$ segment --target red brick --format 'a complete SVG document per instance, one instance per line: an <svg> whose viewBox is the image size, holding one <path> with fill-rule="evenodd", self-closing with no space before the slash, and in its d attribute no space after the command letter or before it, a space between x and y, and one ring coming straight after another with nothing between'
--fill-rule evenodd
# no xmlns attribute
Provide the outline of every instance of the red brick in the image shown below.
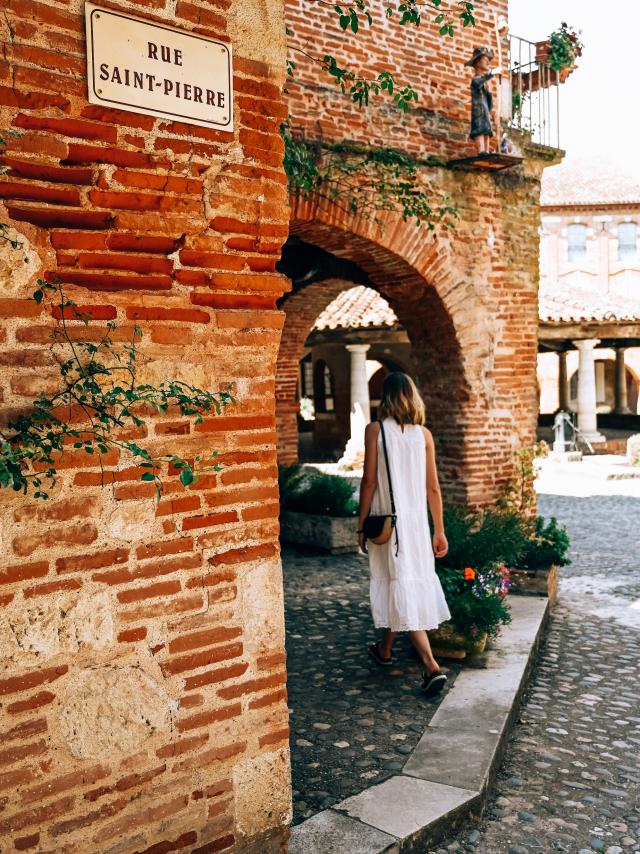
<svg viewBox="0 0 640 854"><path fill-rule="evenodd" d="M261 545L243 547L236 549L231 549L217 554L209 559L209 563L214 566L247 562L258 559L271 557L277 555L277 547L270 543Z"/></svg>
<svg viewBox="0 0 640 854"><path fill-rule="evenodd" d="M190 633L174 638L169 644L169 653L184 652L235 638L242 634L240 627L216 627Z"/></svg>
<svg viewBox="0 0 640 854"><path fill-rule="evenodd" d="M10 765L17 762L21 762L28 757L41 755L47 751L47 742L43 740L36 742L31 742L26 744L18 745L8 749L0 750L0 766Z"/></svg>
<svg viewBox="0 0 640 854"><path fill-rule="evenodd" d="M59 544L83 545L93 543L99 535L94 522L86 522L81 524L61 526L50 528L44 533L31 535L27 534L20 535L15 537L12 544L14 552L21 556L28 556L39 549L50 548Z"/></svg>
<svg viewBox="0 0 640 854"><path fill-rule="evenodd" d="M28 849L35 848L39 844L40 838L39 832L28 836L17 838L14 841L14 847L19 851L30 850Z"/></svg>
<svg viewBox="0 0 640 854"><path fill-rule="evenodd" d="M286 688L282 688L274 692L267 694L255 699L251 700L249 704L249 709L253 710L267 707L282 702L286 702L287 698L287 692Z"/></svg>
<svg viewBox="0 0 640 854"><path fill-rule="evenodd" d="M179 245L179 240L169 237L161 235L156 236L132 233L128 234L120 233L111 233L107 239L107 245L109 249L121 251L168 254L176 250Z"/></svg>
<svg viewBox="0 0 640 854"><path fill-rule="evenodd" d="M282 684L286 681L286 675L283 671L271 675L248 680L243 683L238 683L218 689L218 695L225 699L235 699L248 693L253 693L278 686Z"/></svg>
<svg viewBox="0 0 640 854"><path fill-rule="evenodd" d="M198 674L194 676L186 677L185 682L185 690L190 690L211 684L216 684L244 674L248 668L248 663L241 663L218 668Z"/></svg>
<svg viewBox="0 0 640 854"><path fill-rule="evenodd" d="M179 308L171 308L135 306L127 308L127 318L132 320L155 321L155 320L185 322L186 323L210 323L211 317L207 312L195 309Z"/></svg>
<svg viewBox="0 0 640 854"><path fill-rule="evenodd" d="M281 742L287 742L289 737L289 727L285 727L264 735L259 738L259 746L262 747L266 745L272 745Z"/></svg>
<svg viewBox="0 0 640 854"><path fill-rule="evenodd" d="M35 578L40 578L46 576L49 570L49 564L45 560L33 563L12 565L3 567L0 571L0 584L8 584Z"/></svg>
<svg viewBox="0 0 640 854"><path fill-rule="evenodd" d="M68 665L58 665L60 666L39 670L35 670L19 675L0 680L0 696L27 690L52 682L68 672Z"/></svg>
<svg viewBox="0 0 640 854"><path fill-rule="evenodd" d="M11 714L19 714L25 711L29 711L51 703L55 698L55 694L49 691L42 691L33 695L29 698L23 701L18 701L7 705L7 712Z"/></svg>
<svg viewBox="0 0 640 854"><path fill-rule="evenodd" d="M246 521L253 521L268 518L278 518L280 511L279 503L277 502L270 504L266 504L259 506L246 508L241 511L242 519Z"/></svg>
<svg viewBox="0 0 640 854"><path fill-rule="evenodd" d="M86 318L93 320L108 320L115 319L117 315L117 310L114 306L108 305L76 305L71 307L67 307L64 311L58 306L54 306L51 314L58 319L62 319L63 312L66 320L82 320Z"/></svg>
<svg viewBox="0 0 640 854"><path fill-rule="evenodd" d="M0 180L0 198L9 199L17 199L27 201L38 201L48 204L54 204L80 206L80 196L78 190L74 187L45 187L31 183L22 183L15 181Z"/></svg>
<svg viewBox="0 0 640 854"><path fill-rule="evenodd" d="M206 711L184 718L179 718L176 723L176 729L180 732L207 726L210 724L237 717L242 713L242 708L240 702L223 707Z"/></svg>
<svg viewBox="0 0 640 854"><path fill-rule="evenodd" d="M68 228L91 229L104 229L110 226L112 222L112 215L108 212L99 212L82 210L50 209L28 208L10 204L7 208L8 215L11 219L28 222L43 228Z"/></svg>
<svg viewBox="0 0 640 854"><path fill-rule="evenodd" d="M161 582L144 587L140 587L118 592L117 597L120 602L125 603L129 603L146 599L151 598L168 595L179 592L181 588L180 582L176 580Z"/></svg>
<svg viewBox="0 0 640 854"><path fill-rule="evenodd" d="M156 755L160 758L171 758L202 747L208 740L209 737L207 733L184 738L162 747L156 750Z"/></svg>
<svg viewBox="0 0 640 854"><path fill-rule="evenodd" d="M220 513L201 516L188 517L182 520L182 530L185 531L207 527L211 527L237 521L238 515L236 511L226 511Z"/></svg>
<svg viewBox="0 0 640 854"><path fill-rule="evenodd" d="M108 776L111 772L109 767L102 765L97 765L68 773L59 777L50 779L29 789L23 789L21 793L21 799L23 803L29 803L35 801L41 801L47 798L78 787L88 785Z"/></svg>
<svg viewBox="0 0 640 854"><path fill-rule="evenodd" d="M177 539L161 541L156 543L143 545L139 546L136 551L136 557L139 559L146 559L164 556L170 554L175 554L192 551L194 546L193 538L189 537L181 537Z"/></svg>
<svg viewBox="0 0 640 854"><path fill-rule="evenodd" d="M47 731L47 722L45 718L27 720L3 732L3 743L17 739L23 740L35 735L41 734Z"/></svg>
<svg viewBox="0 0 640 854"><path fill-rule="evenodd" d="M118 548L107 551L60 558L56 560L56 572L61 573L83 571L102 568L108 566L125 563L128 561L129 553L127 549L123 548Z"/></svg>
<svg viewBox="0 0 640 854"><path fill-rule="evenodd" d="M139 627L135 629L125 630L118 633L117 638L118 641L124 643L134 642L145 639L147 635L147 627Z"/></svg>
<svg viewBox="0 0 640 854"><path fill-rule="evenodd" d="M243 644L238 642L229 645L212 647L201 652L180 656L170 659L162 664L163 672L169 675L174 675L197 669L211 664L236 658L243 654Z"/></svg>
<svg viewBox="0 0 640 854"><path fill-rule="evenodd" d="M135 854L169 854L169 852L178 851L194 844L197 839L197 833L194 831L189 831L172 840L163 841L152 845L142 850L136 851Z"/></svg>

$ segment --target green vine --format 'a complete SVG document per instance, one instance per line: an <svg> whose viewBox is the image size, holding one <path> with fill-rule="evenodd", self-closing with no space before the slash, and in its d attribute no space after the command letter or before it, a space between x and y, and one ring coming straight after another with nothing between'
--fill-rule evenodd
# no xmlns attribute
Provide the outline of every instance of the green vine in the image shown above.
<svg viewBox="0 0 640 854"><path fill-rule="evenodd" d="M176 454L155 454L126 435L143 431L146 425L145 416L154 413L178 412L183 416L195 416L195 423L202 423L204 413L219 412L234 399L229 388L213 394L181 381L165 381L156 386L139 382L140 353L138 345L143 333L135 326L130 341L122 345L113 342L118 325L111 320L93 342L81 340L67 324L70 319L81 320L87 327L92 319L65 296L62 284L39 280L33 296L36 302L49 304L59 322L52 336L52 349L60 371L61 389L49 397L43 393L35 400L30 414L21 414L0 431L0 486L27 493L32 487L34 498L46 499L58 476L57 466L64 453L71 448L96 457L103 473L103 457L112 450L128 453L140 470L140 480L155 483L158 497L161 489L161 472L170 466L179 473L179 481L186 487L196 482L200 473L219 470L215 451L205 458L200 455L189 461Z"/></svg>
<svg viewBox="0 0 640 854"><path fill-rule="evenodd" d="M440 166L444 163L437 156L418 161L404 153L390 148L365 148L361 146L342 144L310 143L291 134L289 123L281 125L281 132L285 143L284 166L288 178L290 191L298 193L304 198L319 198L330 202L346 212L359 214L374 220L381 211L395 211L401 213L405 221L414 220L417 226L424 225L431 231L438 222L451 227L457 217L457 209L442 194L438 198L438 204L434 205L421 182L420 166Z"/></svg>
<svg viewBox="0 0 640 854"><path fill-rule="evenodd" d="M362 76L341 65L333 54L317 55L307 48L292 46L292 51L303 55L319 66L360 108L367 106L371 95L386 94L400 110L407 110L411 102L419 99L411 84L398 85L392 72L385 71L374 77ZM467 0L455 0L454 4L458 11L455 16L444 10L444 0L428 0L424 3L417 0L401 0L401 2L384 6L385 19L394 20L401 26L411 25L420 26L422 22L422 11L426 8L435 13L433 18L441 37L453 37L455 32L455 17L462 23L462 27L475 26L474 3ZM373 11L375 7L366 0L360 0L348 5L335 4L327 0L318 0L320 6L327 6L337 15L339 28L344 33L358 34L364 26L373 26L375 22ZM287 73L293 80L296 72L296 63L291 59L287 59ZM290 37L295 32L288 26L285 31Z"/></svg>

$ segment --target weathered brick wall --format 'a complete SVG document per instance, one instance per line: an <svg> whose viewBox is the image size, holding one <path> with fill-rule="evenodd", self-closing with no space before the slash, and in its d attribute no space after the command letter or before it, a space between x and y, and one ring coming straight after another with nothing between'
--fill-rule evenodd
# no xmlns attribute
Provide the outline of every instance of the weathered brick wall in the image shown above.
<svg viewBox="0 0 640 854"><path fill-rule="evenodd" d="M525 164L500 176L427 167L420 169L424 185L436 198L445 193L460 215L454 230L429 231L388 213L379 222L340 211L321 201L294 204L291 232L301 239L357 263L392 306L411 341L415 373L427 403L428 420L438 443L442 479L449 498L476 504L491 503L513 470L513 449L535 442L539 197L541 172L554 153L525 145ZM370 75L389 68L399 81L411 80L419 94L418 104L405 115L378 98L366 112L360 112L330 86L310 60L293 51L297 77L287 86L292 129L307 139L394 147L419 157L435 153L446 160L473 153L468 137L470 71L463 66L474 45L496 46L493 13L506 15L508 3L498 0L479 8L476 29L458 29L454 40L440 38L433 24L403 28L381 21L356 37L342 34L330 11L325 12L327 27L312 30L306 18L313 6L305 0L288 0L287 20L294 33L292 45L318 54L335 53L339 62ZM302 357L303 327L309 331L314 318L302 291L281 303L287 315L278 364L277 387L280 458L290 462L294 457L295 402L291 395L294 359ZM319 311L335 296L334 282L327 282L326 302L321 299L321 283L313 283L313 308Z"/></svg>
<svg viewBox="0 0 640 854"><path fill-rule="evenodd" d="M23 132L10 138L1 159L10 169L0 180L0 221L9 221L23 244L18 252L0 245L0 375L3 420L28 407L37 391L55 389L58 372L48 343L54 319L28 297L38 276L59 277L96 323L69 322L75 336L100 336L110 318L119 322L118 337L130 334L134 322L143 327L144 379L181 378L212 390L233 382L239 404L199 426L173 415L153 421L143 441L155 450L192 455L219 449L224 467L187 491L169 477L159 504L124 455L105 458L105 489L96 459L71 451L62 460L60 481L47 504L2 492L0 591L0 837L2 850L74 852L277 851L290 815L281 574L278 554L274 414L274 367L283 317L274 304L289 283L273 270L289 225L278 125L287 112L280 95L284 62L282 11L277 2L139 0L107 4L233 42L235 53L235 133L229 134L87 104L82 6L79 0L5 0L1 25L4 51L0 65L0 127Z"/></svg>
<svg viewBox="0 0 640 854"><path fill-rule="evenodd" d="M447 158L461 156L468 152L469 99L470 69L463 67L476 44L496 47L494 15L507 17L508 0L498 0L476 5L476 27L463 28L457 21L455 38L441 38L433 21L434 11L422 8L423 22L420 27L398 25L397 21L387 21L384 12L386 4L377 0L370 4L375 12L374 26L370 28L363 24L357 36L341 30L333 8L320 7L311 0L286 0L286 21L292 33L289 39L290 55L297 65L293 80L287 82L287 96L293 127L302 130L309 139L331 141L350 140L375 145L396 147L416 155L438 154ZM327 53L336 56L339 64L369 79L384 71L391 71L399 84L411 83L418 93L418 102L413 104L409 114L403 115L383 96L373 100L368 110L360 111L347 99L338 94L327 76L302 51L321 58ZM456 4L445 4L451 10ZM506 38L503 44L506 56Z"/></svg>

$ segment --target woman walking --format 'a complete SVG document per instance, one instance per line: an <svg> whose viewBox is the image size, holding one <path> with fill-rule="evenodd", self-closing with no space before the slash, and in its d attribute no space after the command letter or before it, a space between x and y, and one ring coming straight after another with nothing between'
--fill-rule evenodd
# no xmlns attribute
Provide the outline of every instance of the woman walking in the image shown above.
<svg viewBox="0 0 640 854"><path fill-rule="evenodd" d="M365 432L365 454L363 478L361 482L358 534L360 547L369 556L371 609L375 627L385 629L381 641L369 647L369 654L381 665L389 666L393 663L392 646L398 632L406 630L424 666L423 691L429 695L439 692L447 681L432 654L427 632L451 617L439 579L435 571L434 556L443 557L449 551L443 525L443 507L436 466L433 437L426 428L424 404L412 379L402 372L392 372L384 381L378 421L368 425ZM365 535L366 519L370 516L395 515L395 526L390 539L378 545ZM433 547L430 535L427 502L434 522Z"/></svg>

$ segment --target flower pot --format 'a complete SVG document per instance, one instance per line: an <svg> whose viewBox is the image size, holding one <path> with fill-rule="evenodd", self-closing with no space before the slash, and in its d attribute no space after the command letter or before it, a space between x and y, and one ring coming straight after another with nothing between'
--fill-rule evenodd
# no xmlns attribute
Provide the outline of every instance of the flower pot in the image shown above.
<svg viewBox="0 0 640 854"><path fill-rule="evenodd" d="M338 517L289 511L284 511L280 517L280 537L282 542L308 546L330 554L353 553L358 551L357 534L357 517Z"/></svg>
<svg viewBox="0 0 640 854"><path fill-rule="evenodd" d="M557 599L558 567L554 565L536 569L525 569L511 568L510 573L511 587L509 593L517 595L535 595L548 597L551 605L555 604Z"/></svg>
<svg viewBox="0 0 640 854"><path fill-rule="evenodd" d="M543 64L548 63L550 52L550 44L549 40L543 40L545 41L540 41L535 44L536 49L535 60L537 64Z"/></svg>
<svg viewBox="0 0 640 854"><path fill-rule="evenodd" d="M455 631L451 623L444 623L436 629L428 632L434 655L439 655L444 657L463 658L467 655L478 655L484 651L489 636L486 631L474 637L467 636Z"/></svg>

